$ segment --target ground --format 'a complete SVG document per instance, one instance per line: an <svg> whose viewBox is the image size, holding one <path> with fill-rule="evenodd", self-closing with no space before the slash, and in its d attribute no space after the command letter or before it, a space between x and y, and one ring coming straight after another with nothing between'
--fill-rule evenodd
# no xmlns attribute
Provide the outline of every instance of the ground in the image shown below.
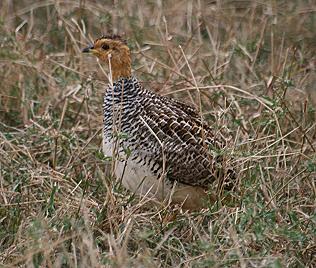
<svg viewBox="0 0 316 268"><path fill-rule="evenodd" d="M316 5L314 0L242 1L126 1L13 1L5 0L0 2L0 219L0 263L5 267L252 267L316 267L316 188L315 184L316 170L316 74ZM110 32L124 34L133 53L133 70L145 86L163 95L168 95L196 106L215 130L220 130L231 139L226 151L217 154L231 155L238 173L238 181L229 199L209 204L209 208L196 212L185 212L172 207L155 207L125 190L111 175L111 159L106 158L101 152L102 97L107 81L106 76L94 58L79 52L94 39Z"/></svg>

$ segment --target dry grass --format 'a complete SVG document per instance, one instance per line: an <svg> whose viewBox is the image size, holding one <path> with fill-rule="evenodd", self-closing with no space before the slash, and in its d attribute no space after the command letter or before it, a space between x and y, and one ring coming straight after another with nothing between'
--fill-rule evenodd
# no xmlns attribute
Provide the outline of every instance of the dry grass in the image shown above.
<svg viewBox="0 0 316 268"><path fill-rule="evenodd" d="M316 267L316 185L316 126L315 122L316 88L315 66L316 62L316 5L313 0L229 1L115 1L111 4L106 1L18 1L2 0L0 4L0 111L0 261L4 267L26 266L31 267L239 267ZM108 173L110 162L101 153L102 96L106 81L94 58L84 57L79 51L92 39L110 31L125 33L133 50L134 70L145 86L201 107L206 119L216 128L229 130L233 136L235 163L240 173L234 202L227 204L216 203L205 210L194 213L181 212L172 220L171 208L152 208L117 185Z"/></svg>

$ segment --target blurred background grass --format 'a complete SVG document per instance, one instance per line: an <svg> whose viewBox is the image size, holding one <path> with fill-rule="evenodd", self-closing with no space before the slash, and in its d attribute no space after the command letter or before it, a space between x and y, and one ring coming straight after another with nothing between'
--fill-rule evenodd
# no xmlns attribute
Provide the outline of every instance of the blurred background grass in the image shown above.
<svg viewBox="0 0 316 268"><path fill-rule="evenodd" d="M211 267L315 267L315 211L316 132L315 123L316 85L316 4L313 0L228 1L116 1L20 1L2 0L0 4L0 208L0 260L4 266L93 267ZM148 207L143 200L136 199L113 180L107 170L110 163L101 153L102 97L107 81L94 58L81 54L80 50L101 34L122 33L133 52L133 70L145 86L164 95L171 95L192 105L197 105L195 79L202 92L202 108L206 118L214 128L225 129L233 135L233 151L239 173L234 202L224 205L218 203L210 206L207 210L195 213L179 212L174 220L165 221L171 208L160 210Z"/></svg>

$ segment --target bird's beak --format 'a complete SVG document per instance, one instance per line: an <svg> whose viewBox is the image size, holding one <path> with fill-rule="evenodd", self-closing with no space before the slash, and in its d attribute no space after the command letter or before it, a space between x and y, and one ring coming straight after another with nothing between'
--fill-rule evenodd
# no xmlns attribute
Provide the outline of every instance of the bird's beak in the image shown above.
<svg viewBox="0 0 316 268"><path fill-rule="evenodd" d="M87 47L82 50L83 53L86 53L93 52L94 48L94 47L95 46L91 45Z"/></svg>

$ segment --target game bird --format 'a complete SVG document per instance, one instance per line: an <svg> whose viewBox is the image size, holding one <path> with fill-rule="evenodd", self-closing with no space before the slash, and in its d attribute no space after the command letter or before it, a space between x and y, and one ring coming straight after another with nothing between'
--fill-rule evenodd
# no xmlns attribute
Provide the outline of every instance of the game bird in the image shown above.
<svg viewBox="0 0 316 268"><path fill-rule="evenodd" d="M131 72L131 53L126 41L117 35L108 35L96 39L93 44L82 50L86 53L91 53L97 57L100 63L107 66L110 76L110 82L104 93L103 112L104 116L103 125L103 151L106 156L110 156L114 162L114 173L116 178L121 181L123 186L138 195L147 197L162 202L169 202L173 204L180 204L185 209L194 210L204 207L210 198L207 193L211 189L220 185L229 185L235 176L235 172L230 167L226 167L226 162L222 153L226 145L225 139L206 124L196 109L175 99L162 96L144 88L140 82Z"/></svg>

